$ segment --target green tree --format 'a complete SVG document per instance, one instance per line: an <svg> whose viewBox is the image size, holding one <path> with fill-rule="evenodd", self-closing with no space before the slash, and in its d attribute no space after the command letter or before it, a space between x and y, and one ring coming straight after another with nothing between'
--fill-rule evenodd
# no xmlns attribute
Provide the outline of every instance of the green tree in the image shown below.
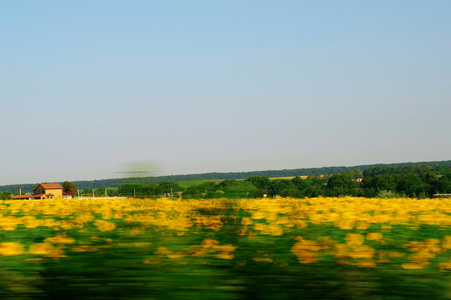
<svg viewBox="0 0 451 300"><path fill-rule="evenodd" d="M244 180L239 180L230 179L222 181L218 184L221 189L225 192L252 192L256 190L257 189L251 182Z"/></svg>
<svg viewBox="0 0 451 300"><path fill-rule="evenodd" d="M64 192L71 195L73 197L77 196L78 193L78 189L76 185L68 181L64 181L62 186L63 188L63 192Z"/></svg>
<svg viewBox="0 0 451 300"><path fill-rule="evenodd" d="M390 191L395 192L396 190L396 182L392 175L388 174L383 174L385 175L378 175L373 178L372 185L371 187L375 188L378 191Z"/></svg>
<svg viewBox="0 0 451 300"><path fill-rule="evenodd" d="M288 191L285 190L296 190L296 186L294 184L291 180L283 179L276 179L271 182L270 189L270 195L273 196L279 195L282 196L287 196L288 192Z"/></svg>
<svg viewBox="0 0 451 300"><path fill-rule="evenodd" d="M169 193L173 192L173 193L181 191L183 191L185 190L176 183L172 181L162 181L164 182L160 182L159 185L162 189L163 193Z"/></svg>
<svg viewBox="0 0 451 300"><path fill-rule="evenodd" d="M303 190L307 188L309 184L308 185L307 181L298 176L297 176L291 180L298 190Z"/></svg>
<svg viewBox="0 0 451 300"><path fill-rule="evenodd" d="M223 195L218 191L220 190L220 186L214 182L205 182L203 183L198 185L194 185L187 188L186 189L183 194L183 198L185 199L190 198L211 198L220 197Z"/></svg>
<svg viewBox="0 0 451 300"><path fill-rule="evenodd" d="M251 182L253 185L259 189L267 189L270 185L271 182L269 178L265 176L252 176L248 178L247 181Z"/></svg>
<svg viewBox="0 0 451 300"><path fill-rule="evenodd" d="M6 200L10 199L9 196L13 194L8 191L3 191L5 192L0 192L0 199L2 200Z"/></svg>
<svg viewBox="0 0 451 300"><path fill-rule="evenodd" d="M397 175L397 192L400 194L405 194L406 196L416 198L420 193L424 194L429 192L430 186L426 183L422 181L420 175L413 173L409 173L405 174Z"/></svg>
<svg viewBox="0 0 451 300"><path fill-rule="evenodd" d="M327 187L330 189L335 189L339 188L350 189L354 188L354 184L352 180L350 179L345 175L341 174L335 174L328 180Z"/></svg>
<svg viewBox="0 0 451 300"><path fill-rule="evenodd" d="M327 185L327 189L331 195L331 196L350 195L355 195L355 183L345 175L341 174L336 174L329 178Z"/></svg>
<svg viewBox="0 0 451 300"><path fill-rule="evenodd" d="M348 170L344 172L340 173L346 176L351 179L363 178L363 174L361 170L359 169L354 169L352 170Z"/></svg>
<svg viewBox="0 0 451 300"><path fill-rule="evenodd" d="M432 193L451 193L451 173L449 174L441 176L436 182L435 181L432 187L433 189Z"/></svg>

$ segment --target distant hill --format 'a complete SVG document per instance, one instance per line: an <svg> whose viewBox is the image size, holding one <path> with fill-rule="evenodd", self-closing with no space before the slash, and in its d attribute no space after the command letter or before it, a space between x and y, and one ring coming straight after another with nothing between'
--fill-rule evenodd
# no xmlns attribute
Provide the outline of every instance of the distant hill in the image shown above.
<svg viewBox="0 0 451 300"><path fill-rule="evenodd" d="M174 181L207 180L243 179L245 179L255 175L271 177L280 177L303 176L322 174L337 174L349 170L359 169L362 171L369 168L392 166L414 166L423 164L435 167L451 166L451 160L445 161L413 162L400 163L382 164L360 165L347 167L343 166L312 168L291 169L241 172L230 172L224 173L218 172L195 174L175 175L152 177L123 178L82 181L72 181L80 190L88 188L97 188L101 187L114 188L126 183L155 184L165 181ZM0 186L0 191L8 191L16 193L20 186L24 192L32 192L34 186L39 183L33 184L24 184L6 185Z"/></svg>

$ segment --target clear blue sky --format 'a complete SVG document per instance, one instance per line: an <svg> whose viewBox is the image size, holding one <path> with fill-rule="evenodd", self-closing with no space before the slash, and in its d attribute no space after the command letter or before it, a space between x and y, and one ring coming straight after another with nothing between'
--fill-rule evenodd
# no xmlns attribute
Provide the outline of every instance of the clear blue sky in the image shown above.
<svg viewBox="0 0 451 300"><path fill-rule="evenodd" d="M242 0L220 1L78 1L0 1L0 97L1 105L0 184L29 183L122 177L137 163L147 163L156 175L300 168L451 159L451 1L289 1Z"/></svg>

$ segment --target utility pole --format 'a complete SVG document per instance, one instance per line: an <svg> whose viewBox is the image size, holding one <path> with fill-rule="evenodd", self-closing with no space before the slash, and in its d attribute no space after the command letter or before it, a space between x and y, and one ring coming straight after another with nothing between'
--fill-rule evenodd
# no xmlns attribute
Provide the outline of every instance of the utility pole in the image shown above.
<svg viewBox="0 0 451 300"><path fill-rule="evenodd" d="M107 188L105 188L105 199L107 196Z"/></svg>
<svg viewBox="0 0 451 300"><path fill-rule="evenodd" d="M134 198L136 198L136 191L134 189Z"/></svg>

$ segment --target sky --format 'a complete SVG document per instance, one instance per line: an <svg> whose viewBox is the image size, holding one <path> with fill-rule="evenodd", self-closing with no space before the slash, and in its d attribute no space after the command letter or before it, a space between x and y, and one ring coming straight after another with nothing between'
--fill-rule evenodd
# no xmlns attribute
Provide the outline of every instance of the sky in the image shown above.
<svg viewBox="0 0 451 300"><path fill-rule="evenodd" d="M102 179L125 177L131 174L164 175L306 168L330 166L352 166L365 164L451 160L451 126L451 1L382 0L366 1L239 0L135 1L63 1L0 1L0 8L0 185L11 184Z"/></svg>

